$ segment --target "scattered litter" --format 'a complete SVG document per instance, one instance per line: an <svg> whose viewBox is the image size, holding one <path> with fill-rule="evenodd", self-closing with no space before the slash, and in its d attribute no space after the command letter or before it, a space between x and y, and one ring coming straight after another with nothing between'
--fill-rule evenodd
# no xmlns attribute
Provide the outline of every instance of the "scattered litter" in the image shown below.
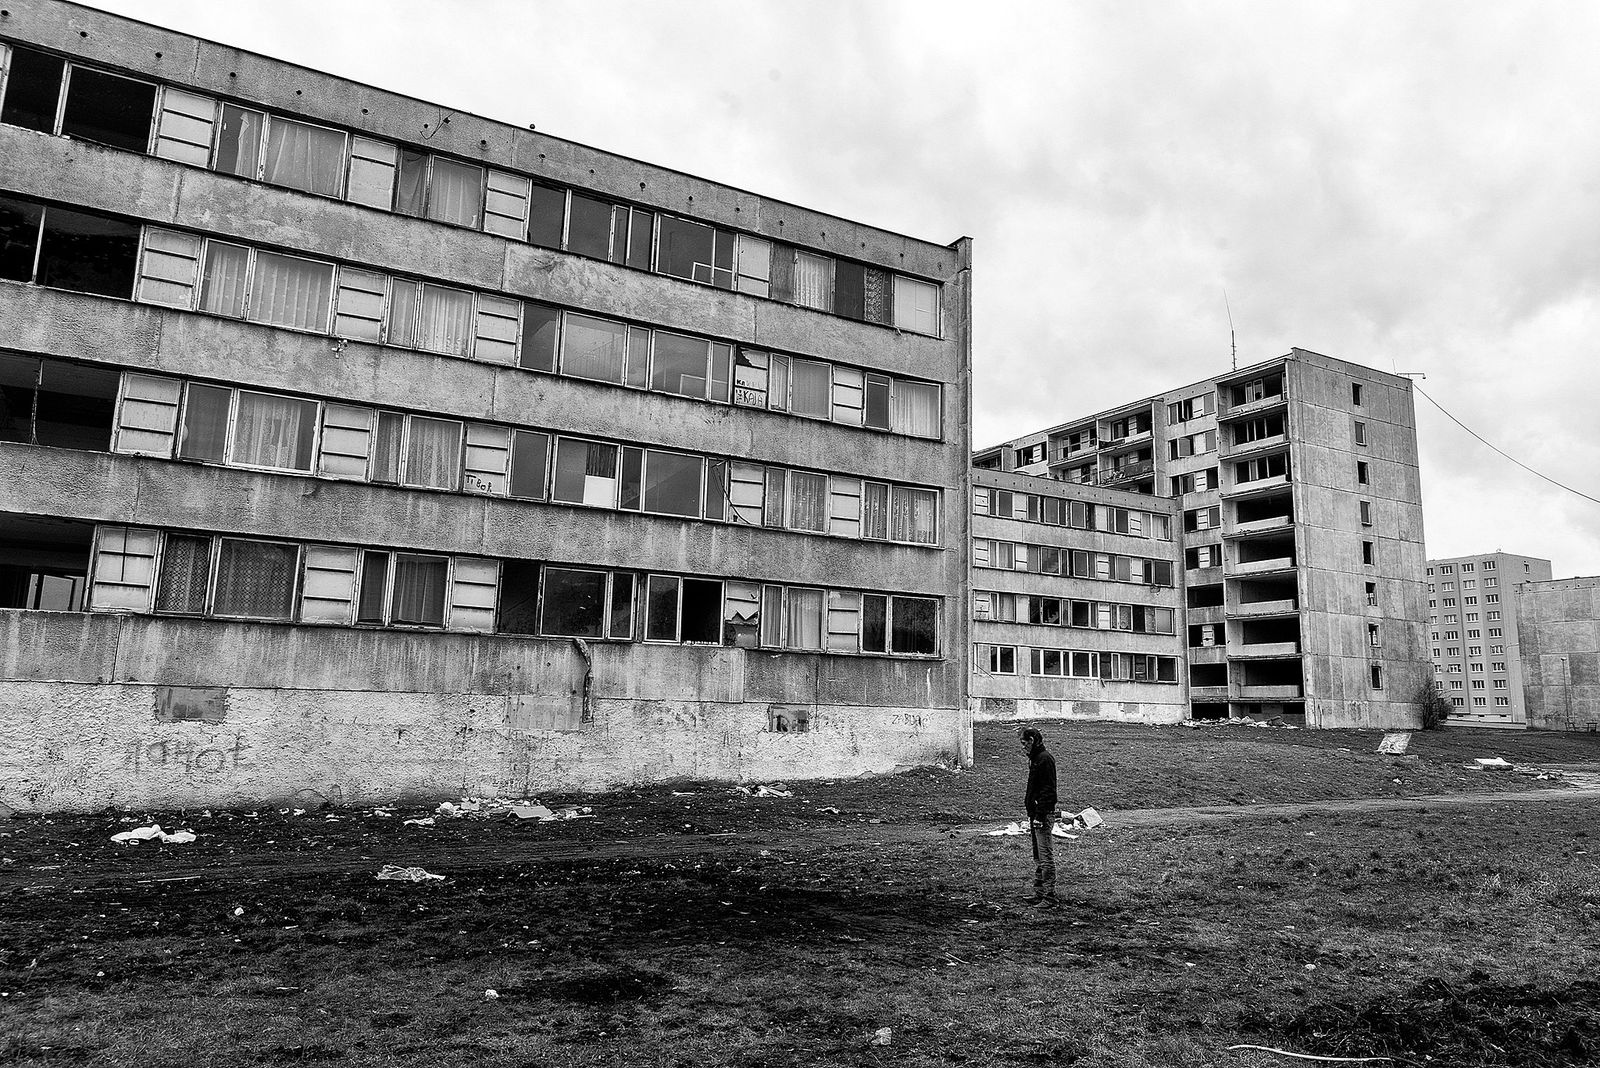
<svg viewBox="0 0 1600 1068"><path fill-rule="evenodd" d="M1184 721L1185 726L1196 729L1231 726L1287 729L1293 730L1301 729L1279 717L1263 720L1257 720L1246 717L1230 717L1226 718L1197 720L1193 719Z"/></svg>
<svg viewBox="0 0 1600 1068"><path fill-rule="evenodd" d="M406 867L387 864L377 873L376 878L380 880L389 880L419 882L434 880L445 880L445 876L430 873L420 867Z"/></svg>
<svg viewBox="0 0 1600 1068"><path fill-rule="evenodd" d="M1402 755L1406 752L1411 736L1411 732L1388 732L1384 736L1377 750L1378 754L1393 755Z"/></svg>
<svg viewBox="0 0 1600 1068"><path fill-rule="evenodd" d="M370 815L382 818L391 818L396 815L396 811L392 808L385 806L381 806L370 809Z"/></svg>
<svg viewBox="0 0 1600 1068"><path fill-rule="evenodd" d="M428 825L438 818L490 818L510 815L520 819L544 822L575 819L595 818L592 807L571 805L562 806L553 810L536 799L524 798L515 799L495 798L462 798L459 802L445 801L436 808L434 817L426 820L408 820L404 822Z"/></svg>
<svg viewBox="0 0 1600 1068"><path fill-rule="evenodd" d="M1052 836L1067 839L1075 840L1080 836L1068 832L1062 823L1056 823L1052 828Z"/></svg>
<svg viewBox="0 0 1600 1068"><path fill-rule="evenodd" d="M1500 757L1494 757L1492 758L1475 758L1475 765L1481 769L1509 769L1514 766Z"/></svg>
<svg viewBox="0 0 1600 1068"><path fill-rule="evenodd" d="M511 814L520 819L538 819L542 821L549 821L557 818L549 808L541 804L532 804L530 805L517 805L510 807Z"/></svg>
<svg viewBox="0 0 1600 1068"><path fill-rule="evenodd" d="M887 1046L891 1044L892 1038L892 1029L888 1027L884 1027L876 1030L870 1042L871 1045L878 1046Z"/></svg>
<svg viewBox="0 0 1600 1068"><path fill-rule="evenodd" d="M986 832L988 836L1020 836L1028 833L1027 829L1022 826L1019 822L1013 821L1007 827L1000 829Z"/></svg>
<svg viewBox="0 0 1600 1068"><path fill-rule="evenodd" d="M740 793L748 796L767 797L792 798L795 794L782 783L770 785L742 786L736 786L732 788L733 792Z"/></svg>
<svg viewBox="0 0 1600 1068"><path fill-rule="evenodd" d="M430 816L423 818L415 818L404 820L402 825L431 826L435 825L436 821L435 817Z"/></svg>
<svg viewBox="0 0 1600 1068"><path fill-rule="evenodd" d="M1105 820L1100 815L1097 810L1092 807L1087 807L1074 817L1079 822L1087 829L1092 829L1103 824Z"/></svg>
<svg viewBox="0 0 1600 1068"><path fill-rule="evenodd" d="M183 844L194 842L197 836L193 831L185 829L173 832L165 832L158 823L111 835L111 841L121 844L156 839L164 843Z"/></svg>
<svg viewBox="0 0 1600 1068"><path fill-rule="evenodd" d="M484 996L486 1000L497 1000L500 996L497 990L489 988L485 990Z"/></svg>
<svg viewBox="0 0 1600 1068"><path fill-rule="evenodd" d="M232 913L234 917L242 917L245 911L242 906L236 906Z"/></svg>
<svg viewBox="0 0 1600 1068"><path fill-rule="evenodd" d="M835 814L841 814L840 810L836 807L829 806L817 809L816 812Z"/></svg>
<svg viewBox="0 0 1600 1068"><path fill-rule="evenodd" d="M1292 1058L1322 1063L1366 1063L1393 1060L1387 1057L1336 1057L1295 1053L1277 1048L1248 1044L1238 1044L1227 1047L1228 1050L1258 1050Z"/></svg>

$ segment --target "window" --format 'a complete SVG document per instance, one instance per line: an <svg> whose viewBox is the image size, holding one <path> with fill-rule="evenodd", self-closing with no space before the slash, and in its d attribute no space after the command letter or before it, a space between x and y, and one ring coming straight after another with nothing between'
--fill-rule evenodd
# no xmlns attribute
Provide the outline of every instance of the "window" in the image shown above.
<svg viewBox="0 0 1600 1068"><path fill-rule="evenodd" d="M261 619L289 620L292 616L298 566L299 547L293 544L223 537L218 539L216 573L211 608L212 614L219 616Z"/></svg>
<svg viewBox="0 0 1600 1068"><path fill-rule="evenodd" d="M1494 702L1497 707L1504 707L1509 705L1509 697L1496 695L1494 699Z"/></svg>
<svg viewBox="0 0 1600 1068"><path fill-rule="evenodd" d="M557 438L551 500L561 503L581 504L599 507L615 507L617 500L617 445L569 438Z"/></svg>
<svg viewBox="0 0 1600 1068"><path fill-rule="evenodd" d="M1375 546L1373 542L1364 540L1361 544L1362 546L1362 561L1364 565L1374 565L1375 561Z"/></svg>
<svg viewBox="0 0 1600 1068"><path fill-rule="evenodd" d="M1498 584L1498 578L1492 576L1484 578L1483 583L1485 587L1496 587Z"/></svg>
<svg viewBox="0 0 1600 1068"><path fill-rule="evenodd" d="M634 576L628 573L546 566L543 571L539 633L546 635L630 640L633 636L633 606Z"/></svg>
<svg viewBox="0 0 1600 1068"><path fill-rule="evenodd" d="M1472 562L1465 562L1460 565L1460 571L1463 573L1469 573L1475 571L1475 564Z"/></svg>
<svg viewBox="0 0 1600 1068"><path fill-rule="evenodd" d="M1351 384L1351 400L1352 406L1357 407L1362 406L1362 401L1363 389L1362 384L1353 382Z"/></svg>
<svg viewBox="0 0 1600 1068"><path fill-rule="evenodd" d="M721 581L662 575L649 575L646 581L644 637L646 641L675 642L698 644L722 644L723 585Z"/></svg>
<svg viewBox="0 0 1600 1068"><path fill-rule="evenodd" d="M1378 624L1367 624L1368 644L1375 648L1381 647L1380 629Z"/></svg>
<svg viewBox="0 0 1600 1068"><path fill-rule="evenodd" d="M1366 582L1365 587L1366 604L1369 606L1378 606L1377 588L1375 582Z"/></svg>
<svg viewBox="0 0 1600 1068"><path fill-rule="evenodd" d="M1370 675L1370 684L1372 689L1380 691L1383 687L1383 675L1381 665L1376 664L1372 664L1369 669Z"/></svg>
<svg viewBox="0 0 1600 1068"><path fill-rule="evenodd" d="M1211 414L1215 411L1215 394L1207 393L1197 397L1185 399L1168 405L1168 423L1173 424L1183 422L1206 415Z"/></svg>
<svg viewBox="0 0 1600 1068"><path fill-rule="evenodd" d="M1369 469L1367 461L1356 461L1356 473L1358 485L1369 485Z"/></svg>
<svg viewBox="0 0 1600 1068"><path fill-rule="evenodd" d="M1497 610L1492 610L1486 612L1486 620L1492 622L1501 620L1501 613Z"/></svg>
<svg viewBox="0 0 1600 1068"><path fill-rule="evenodd" d="M1485 697L1473 696L1473 706L1483 706L1487 703Z"/></svg>
<svg viewBox="0 0 1600 1068"><path fill-rule="evenodd" d="M1362 500L1359 503L1359 517L1362 526L1373 526L1372 513L1372 505L1370 501Z"/></svg>
<svg viewBox="0 0 1600 1068"><path fill-rule="evenodd" d="M74 291L127 299L132 295L140 228L136 225L106 216L41 205L0 195L0 278Z"/></svg>
<svg viewBox="0 0 1600 1068"><path fill-rule="evenodd" d="M1502 628L1488 628L1488 637L1493 638L1502 637Z"/></svg>
<svg viewBox="0 0 1600 1068"><path fill-rule="evenodd" d="M661 273L726 289L734 289L734 235L706 224L663 214L660 218L659 239L656 266Z"/></svg>
<svg viewBox="0 0 1600 1068"><path fill-rule="evenodd" d="M1508 680L1504 679L1495 679L1493 682L1493 688L1498 689L1504 689L1508 688Z"/></svg>
<svg viewBox="0 0 1600 1068"><path fill-rule="evenodd" d="M940 289L938 285L901 275L894 275L894 324L897 329L938 337L940 331L939 312L939 295Z"/></svg>
<svg viewBox="0 0 1600 1068"><path fill-rule="evenodd" d="M1366 423L1362 421L1354 421L1353 426L1353 438L1356 445L1367 445Z"/></svg>
<svg viewBox="0 0 1600 1068"><path fill-rule="evenodd" d="M0 441L101 451L110 449L120 375L115 371L64 361L0 353Z"/></svg>
<svg viewBox="0 0 1600 1068"><path fill-rule="evenodd" d="M1487 594L1484 599L1486 604L1495 604L1499 603L1499 594Z"/></svg>
<svg viewBox="0 0 1600 1068"><path fill-rule="evenodd" d="M1497 561L1493 560L1484 560L1482 563L1482 568L1484 571L1497 570Z"/></svg>
<svg viewBox="0 0 1600 1068"><path fill-rule="evenodd" d="M1005 674L1010 675L1016 673L1015 661L1016 651L1015 647L986 644L975 644L975 667L977 671L992 674Z"/></svg>

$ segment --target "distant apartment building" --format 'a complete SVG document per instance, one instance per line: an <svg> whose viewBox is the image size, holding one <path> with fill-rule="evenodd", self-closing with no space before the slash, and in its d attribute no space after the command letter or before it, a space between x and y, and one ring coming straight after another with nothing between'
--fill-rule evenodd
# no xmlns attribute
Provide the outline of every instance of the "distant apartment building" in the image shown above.
<svg viewBox="0 0 1600 1068"><path fill-rule="evenodd" d="M976 712L997 718L1076 718L1168 723L1187 719L1181 592L1177 585L1181 561L1173 500L999 471L976 470L973 477L972 562L972 695Z"/></svg>
<svg viewBox="0 0 1600 1068"><path fill-rule="evenodd" d="M1600 575L1560 579L1528 579L1511 585L1515 609L1504 614L1514 618L1520 642L1523 691L1528 726L1539 729L1600 731Z"/></svg>
<svg viewBox="0 0 1600 1068"><path fill-rule="evenodd" d="M221 805L296 795L311 801L584 788L673 777L821 777L967 757L970 242L931 243L71 3L12 0L0 14L0 610L0 801L19 809Z"/></svg>
<svg viewBox="0 0 1600 1068"><path fill-rule="evenodd" d="M1435 688L1452 703L1451 723L1459 725L1516 728L1530 727L1525 691L1528 680L1522 654L1515 591L1521 583L1551 579L1550 560L1498 552L1426 561L1426 587L1430 648Z"/></svg>
<svg viewBox="0 0 1600 1068"><path fill-rule="evenodd" d="M1419 694L1428 677L1423 579L1422 519L1412 388L1408 379L1296 348L1288 355L1055 426L976 453L974 467L1172 498L1175 543L1181 550L1182 619L1179 628L1187 649L1187 698L1194 717L1285 715L1319 727L1402 726L1417 722Z"/></svg>

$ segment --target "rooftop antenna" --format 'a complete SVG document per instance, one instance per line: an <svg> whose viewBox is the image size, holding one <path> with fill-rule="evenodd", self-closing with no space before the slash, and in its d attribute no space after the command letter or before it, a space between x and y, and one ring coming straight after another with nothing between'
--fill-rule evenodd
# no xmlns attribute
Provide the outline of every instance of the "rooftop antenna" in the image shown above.
<svg viewBox="0 0 1600 1068"><path fill-rule="evenodd" d="M1237 371L1237 354L1236 337L1233 322L1231 316L1231 307L1229 304L1225 288L1223 290L1224 299L1230 330L1230 343L1232 363L1232 370Z"/></svg>

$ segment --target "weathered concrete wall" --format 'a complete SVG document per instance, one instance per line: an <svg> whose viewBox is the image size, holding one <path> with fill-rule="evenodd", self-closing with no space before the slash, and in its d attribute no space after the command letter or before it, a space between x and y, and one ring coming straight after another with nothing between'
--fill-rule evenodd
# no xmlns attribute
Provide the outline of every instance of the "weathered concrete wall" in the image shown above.
<svg viewBox="0 0 1600 1068"><path fill-rule="evenodd" d="M1600 729L1600 576L1522 583L1513 587L1524 672L1524 694L1530 727L1541 729Z"/></svg>
<svg viewBox="0 0 1600 1068"><path fill-rule="evenodd" d="M74 613L0 612L0 802L22 811L89 810L105 807L225 807L292 799L364 804L406 797L531 794L678 778L753 779L828 777L970 760L968 713L939 699L958 688L947 663L718 649L594 643L590 714L582 706L583 659L573 643L558 640L382 632ZM772 730L775 713L809 725L803 733Z"/></svg>

